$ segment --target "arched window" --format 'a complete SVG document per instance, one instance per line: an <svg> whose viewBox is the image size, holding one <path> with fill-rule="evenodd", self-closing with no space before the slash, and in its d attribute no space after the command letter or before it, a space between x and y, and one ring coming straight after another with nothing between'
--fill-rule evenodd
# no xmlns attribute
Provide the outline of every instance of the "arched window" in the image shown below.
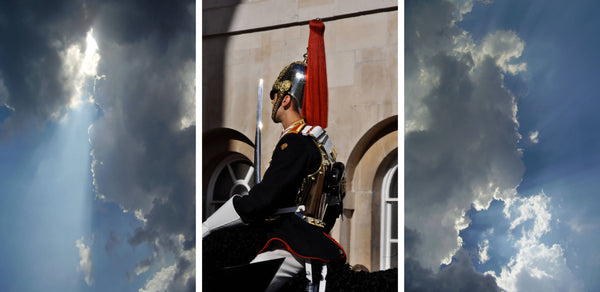
<svg viewBox="0 0 600 292"><path fill-rule="evenodd" d="M384 270L398 267L398 166L397 164L388 170L383 179L381 197L381 208L380 253L380 269Z"/></svg>
<svg viewBox="0 0 600 292"><path fill-rule="evenodd" d="M246 195L255 183L255 173L253 165L246 157L238 153L233 153L220 162L214 170L210 178L207 190L207 198L204 212L207 217L213 213L231 197L236 194L241 195Z"/></svg>

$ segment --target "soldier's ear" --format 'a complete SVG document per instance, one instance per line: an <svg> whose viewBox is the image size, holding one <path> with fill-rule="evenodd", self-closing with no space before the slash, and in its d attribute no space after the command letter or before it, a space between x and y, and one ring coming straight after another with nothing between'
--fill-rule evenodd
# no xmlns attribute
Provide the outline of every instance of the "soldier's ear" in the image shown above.
<svg viewBox="0 0 600 292"><path fill-rule="evenodd" d="M285 108L287 109L291 104L291 99L293 98L289 95L285 95L282 101L281 105Z"/></svg>

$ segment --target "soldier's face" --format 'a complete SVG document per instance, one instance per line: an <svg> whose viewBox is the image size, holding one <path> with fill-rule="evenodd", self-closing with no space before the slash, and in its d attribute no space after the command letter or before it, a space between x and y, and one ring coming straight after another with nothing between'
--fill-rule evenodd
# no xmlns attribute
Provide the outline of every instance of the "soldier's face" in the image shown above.
<svg viewBox="0 0 600 292"><path fill-rule="evenodd" d="M272 109L272 113L274 110L275 104L278 98L278 93L275 93L273 99L271 99ZM280 122L280 118L278 116L279 109L278 108L277 113L274 113L274 119L273 119L275 123L276 123Z"/></svg>

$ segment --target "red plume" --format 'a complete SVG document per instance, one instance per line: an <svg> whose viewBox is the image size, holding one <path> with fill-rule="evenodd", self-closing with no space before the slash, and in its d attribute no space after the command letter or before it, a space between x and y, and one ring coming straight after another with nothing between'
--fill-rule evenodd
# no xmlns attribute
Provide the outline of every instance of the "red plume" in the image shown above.
<svg viewBox="0 0 600 292"><path fill-rule="evenodd" d="M302 115L308 124L313 125L318 125L323 128L327 128L328 100L328 93L326 63L324 41L324 33L325 27L323 22L319 20L311 20L309 24L310 31L309 34L307 64L307 72L305 88L305 94L302 109Z"/></svg>

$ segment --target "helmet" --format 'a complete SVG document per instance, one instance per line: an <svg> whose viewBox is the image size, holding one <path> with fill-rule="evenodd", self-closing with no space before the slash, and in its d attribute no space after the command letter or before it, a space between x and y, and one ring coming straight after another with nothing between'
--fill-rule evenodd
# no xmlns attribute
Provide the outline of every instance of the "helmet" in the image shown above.
<svg viewBox="0 0 600 292"><path fill-rule="evenodd" d="M275 122L275 115L285 95L289 95L296 100L298 107L298 112L300 112L302 105L304 94L304 86L306 82L306 62L298 61L292 63L284 68L276 79L270 92L270 97L273 101L276 92L279 95L273 107L272 118Z"/></svg>
<svg viewBox="0 0 600 292"><path fill-rule="evenodd" d="M327 128L328 94L324 40L324 23L320 20L316 19L309 22L310 31L307 52L304 56L304 62L299 61L292 63L283 69L274 83L270 95L272 101L276 92L279 95L273 106L272 119L276 122L276 113L280 106L282 101L286 94L292 96L297 102L298 108L301 115L309 125L317 125L323 128ZM309 63L310 67L306 68Z"/></svg>

